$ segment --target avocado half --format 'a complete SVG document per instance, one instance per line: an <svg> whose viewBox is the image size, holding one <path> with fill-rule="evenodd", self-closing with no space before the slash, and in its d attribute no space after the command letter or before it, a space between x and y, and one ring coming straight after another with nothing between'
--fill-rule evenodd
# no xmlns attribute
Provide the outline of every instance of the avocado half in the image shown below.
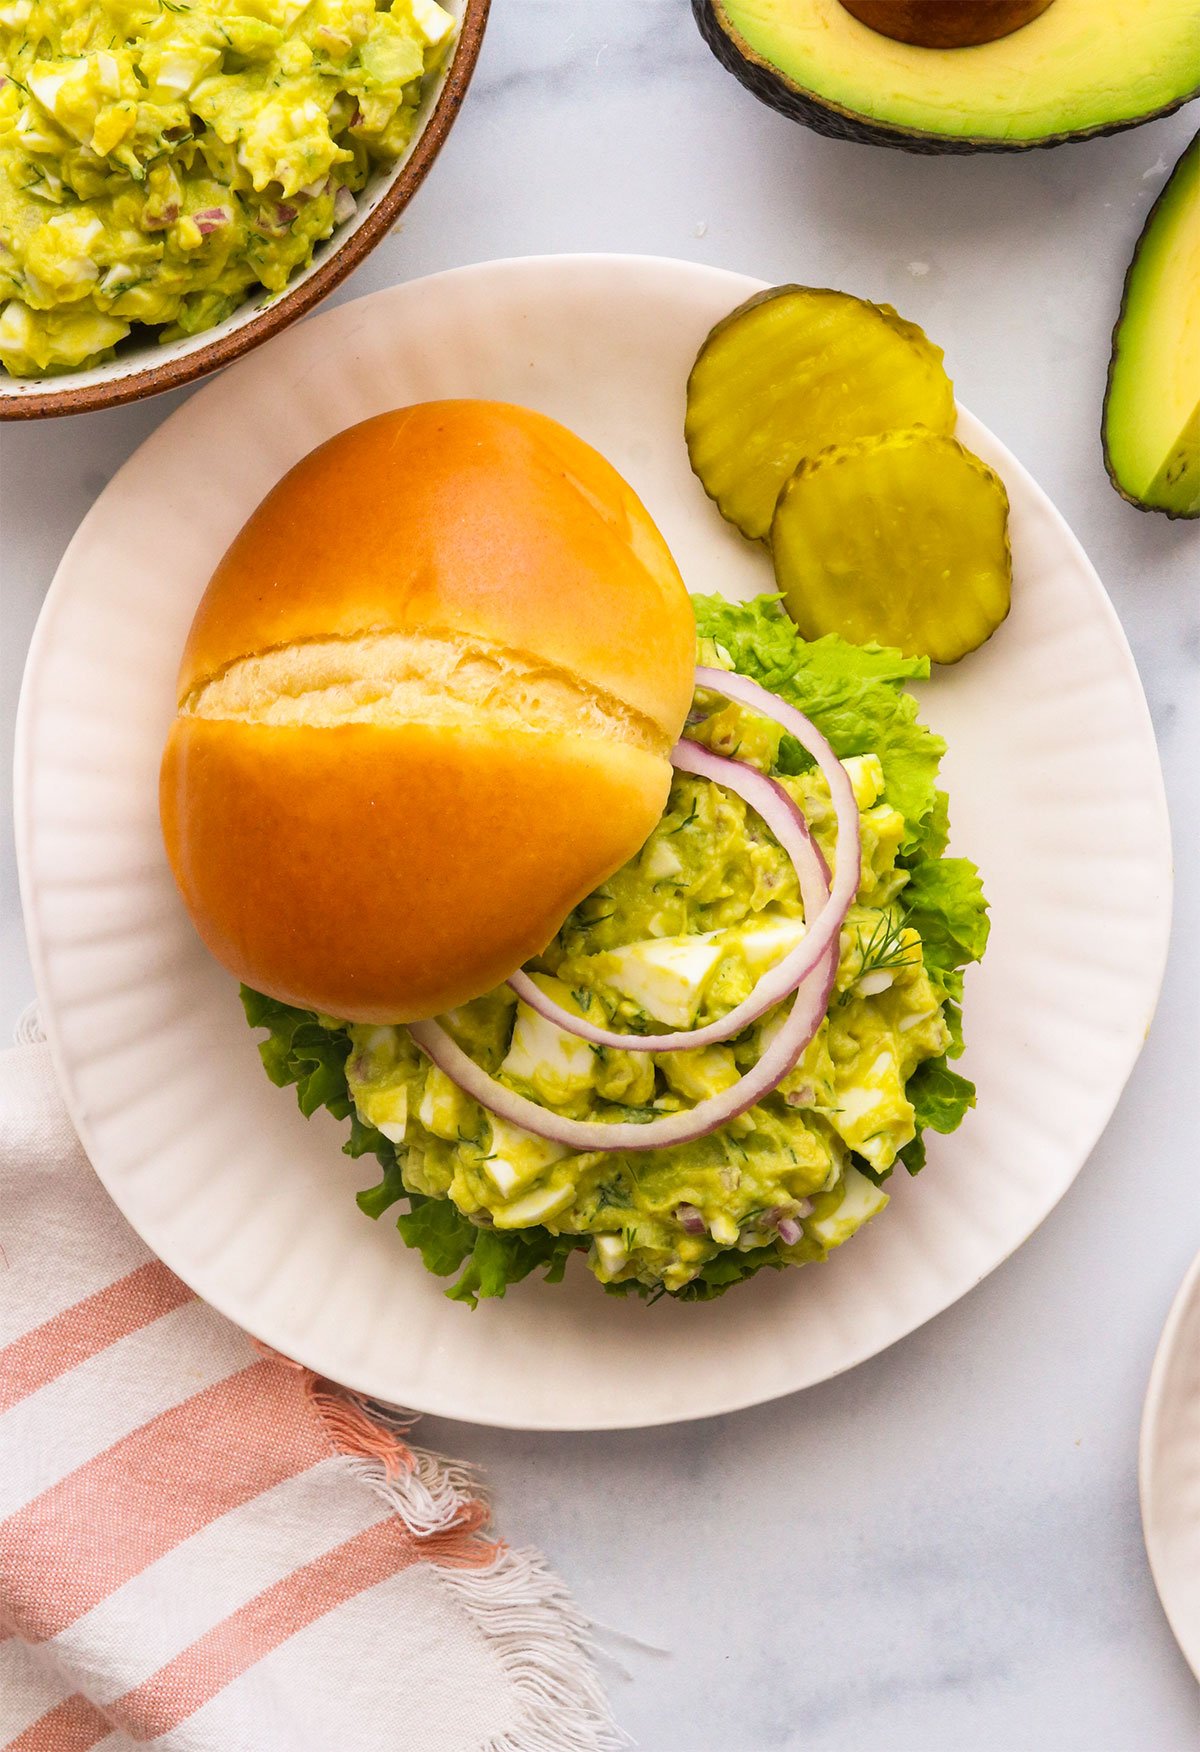
<svg viewBox="0 0 1200 1752"><path fill-rule="evenodd" d="M702 33L720 61L759 99L826 136L926 153L1016 150L1049 146L1128 128L1172 111L1200 93L1200 0L1054 0L1046 11L1008 36L970 48L932 49L895 41L857 21L837 0L691 0Z"/></svg>
<svg viewBox="0 0 1200 1752"><path fill-rule="evenodd" d="M1126 276L1121 311L1115 328L1104 415L1104 458L1113 484L1124 497L1141 509L1161 511L1174 518L1200 518L1200 133L1181 158L1150 213Z"/></svg>

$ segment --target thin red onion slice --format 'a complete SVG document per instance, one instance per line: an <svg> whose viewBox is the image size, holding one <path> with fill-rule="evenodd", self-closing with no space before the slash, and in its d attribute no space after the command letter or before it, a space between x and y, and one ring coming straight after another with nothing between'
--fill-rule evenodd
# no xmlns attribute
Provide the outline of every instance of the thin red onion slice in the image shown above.
<svg viewBox="0 0 1200 1752"><path fill-rule="evenodd" d="M475 1063L437 1022L430 1020L406 1024L416 1046L458 1086L496 1117L574 1151L650 1150L693 1141L731 1121L769 1093L791 1070L825 1018L836 972L838 951L836 943L828 948L825 958L799 988L789 1014L753 1068L728 1090L703 1100L690 1109L644 1123L580 1121L561 1116L502 1085Z"/></svg>
<svg viewBox="0 0 1200 1752"><path fill-rule="evenodd" d="M417 1047L461 1089L502 1120L576 1151L650 1150L695 1140L737 1117L771 1091L793 1067L825 1018L838 964L838 919L826 933L822 957L799 984L791 1010L753 1068L729 1089L696 1104L693 1108L643 1123L579 1121L557 1114L496 1081L464 1052L437 1021L409 1022L408 1030ZM689 770L709 776L749 797L795 862L806 909L816 920L813 935L828 914L829 892L822 861L792 800L759 773L690 744L684 754Z"/></svg>
<svg viewBox="0 0 1200 1752"><path fill-rule="evenodd" d="M861 847L858 811L850 779L829 743L804 715L749 679L702 666L696 672L697 685L740 701L789 730L810 752L828 781L837 819L836 871L831 891L825 881L823 860L813 845L803 815L781 786L743 763L728 760L687 739L676 745L671 758L676 769L702 775L735 791L766 821L797 869L808 928L802 941L762 977L748 997L724 1015L700 1028L641 1036L601 1027L562 1008L522 969L507 981L519 998L538 1014L573 1035L598 1045L637 1052L665 1052L695 1049L732 1038L778 1004L806 978L836 939L861 879ZM818 862L822 900L815 903L814 860Z"/></svg>
<svg viewBox="0 0 1200 1752"><path fill-rule="evenodd" d="M664 1052L694 1049L732 1038L788 996L820 960L841 920L825 918L830 888L824 861L813 843L803 814L781 786L749 766L713 753L700 745L682 740L672 752L672 764L679 770L694 773L734 791L753 807L772 830L797 871L807 920L818 921L820 931L810 925L801 943L762 977L746 1000L705 1027L654 1034L637 1035L596 1025L563 1009L523 970L510 977L509 985L530 1008L569 1033L598 1045L641 1052ZM787 978L778 977L787 968Z"/></svg>

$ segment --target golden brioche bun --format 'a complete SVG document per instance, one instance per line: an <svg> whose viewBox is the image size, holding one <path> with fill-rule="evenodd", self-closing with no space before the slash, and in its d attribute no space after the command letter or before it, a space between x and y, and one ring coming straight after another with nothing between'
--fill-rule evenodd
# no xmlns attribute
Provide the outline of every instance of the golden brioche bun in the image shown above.
<svg viewBox="0 0 1200 1752"><path fill-rule="evenodd" d="M177 715L162 760L160 799L164 838L175 878L198 931L215 956L243 982L294 1005L357 1021L397 1022L440 1013L494 986L550 941L569 909L638 850L663 811L671 778L669 755L691 702L695 631L689 599L670 553L638 497L600 454L546 416L498 403L450 400L386 413L340 434L302 460L271 492L224 555L200 604L180 663Z"/></svg>

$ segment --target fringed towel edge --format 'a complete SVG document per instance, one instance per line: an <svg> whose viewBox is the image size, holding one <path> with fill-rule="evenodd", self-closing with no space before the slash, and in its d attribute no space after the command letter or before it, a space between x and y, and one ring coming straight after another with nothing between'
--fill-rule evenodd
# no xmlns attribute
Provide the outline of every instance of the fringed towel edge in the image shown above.
<svg viewBox="0 0 1200 1752"><path fill-rule="evenodd" d="M428 1547L430 1566L490 1647L519 1701L523 1720L518 1725L478 1748L478 1752L621 1752L633 1743L615 1724L590 1653L590 1625L561 1580L536 1550L515 1550L488 1536L490 1509L470 1467L408 1444L413 1418L355 1396L305 1371L307 1395L331 1442L358 1478L380 1493L410 1533Z"/></svg>

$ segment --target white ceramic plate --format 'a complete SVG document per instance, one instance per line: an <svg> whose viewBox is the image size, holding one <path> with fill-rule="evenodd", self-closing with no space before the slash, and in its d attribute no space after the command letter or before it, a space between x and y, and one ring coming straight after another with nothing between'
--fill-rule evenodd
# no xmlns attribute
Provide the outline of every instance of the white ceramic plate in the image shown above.
<svg viewBox="0 0 1200 1752"><path fill-rule="evenodd" d="M106 489L67 552L39 622L22 699L17 760L19 860L40 998L66 1097L98 1174L146 1242L207 1300L272 1346L343 1382L393 1402L476 1422L557 1429L638 1426L717 1413L802 1388L873 1355L962 1296L1028 1236L1069 1186L1106 1123L1145 1036L1159 987L1169 924L1169 836L1159 765L1139 678L1112 607L1078 544L1035 483L977 422L963 413L961 434L1004 475L1011 497L1016 586L1012 617L985 648L923 690L928 719L947 736L955 847L979 861L993 908L993 941L983 968L967 976L965 1071L978 1081L979 1107L953 1139L931 1138L929 1166L916 1181L896 1176L892 1208L824 1266L761 1276L709 1305L643 1304L605 1297L582 1268L557 1289L534 1281L474 1313L449 1301L388 1224L363 1218L352 1195L375 1175L339 1154L342 1129L324 1114L309 1122L264 1078L231 981L203 952L178 902L160 844L155 787L178 655L201 590L224 547L263 494L304 453L338 429L388 407L435 396L488 396L529 404L561 419L608 455L647 500L693 589L745 597L772 588L766 557L724 524L690 473L681 434L685 376L706 330L759 284L740 276L680 262L614 256L494 262L384 291L302 323L204 389L162 426Z"/></svg>
<svg viewBox="0 0 1200 1752"><path fill-rule="evenodd" d="M1171 1308L1154 1361L1143 1413L1139 1461L1139 1475L1143 1528L1152 1572L1167 1618L1196 1677L1200 1680L1200 1255L1190 1269Z"/></svg>

